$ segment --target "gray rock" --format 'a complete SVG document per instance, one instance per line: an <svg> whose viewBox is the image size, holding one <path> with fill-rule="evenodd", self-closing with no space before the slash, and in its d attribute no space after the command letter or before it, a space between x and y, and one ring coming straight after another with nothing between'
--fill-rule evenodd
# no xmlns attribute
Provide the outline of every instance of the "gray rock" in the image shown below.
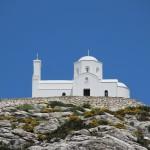
<svg viewBox="0 0 150 150"><path fill-rule="evenodd" d="M71 138L64 141L54 143L50 144L47 145L49 146L33 146L28 149L31 150L35 150L37 147L37 150L147 150L147 149L138 145L131 145L123 141L109 135L105 136L100 138L101 137L89 136L83 135L79 135L75 136L75 135L71 137L69 137Z"/></svg>
<svg viewBox="0 0 150 150"><path fill-rule="evenodd" d="M10 133L0 133L0 137L6 138L9 139L14 139L15 137L15 135L9 132Z"/></svg>
<svg viewBox="0 0 150 150"><path fill-rule="evenodd" d="M65 117L73 114L73 112L55 112L48 114L51 116L49 117L58 118Z"/></svg>
<svg viewBox="0 0 150 150"><path fill-rule="evenodd" d="M150 121L143 121L145 122L140 122L138 128L140 128L145 136L149 137L150 139Z"/></svg>
<svg viewBox="0 0 150 150"><path fill-rule="evenodd" d="M11 124L9 120L0 120L0 128L7 127L11 127Z"/></svg>
<svg viewBox="0 0 150 150"><path fill-rule="evenodd" d="M4 110L2 111L9 112L15 112L17 110L16 107L6 107L2 109Z"/></svg>
<svg viewBox="0 0 150 150"><path fill-rule="evenodd" d="M115 116L107 113L103 114L105 115L96 115L92 117L84 119L86 120L85 123L88 124L90 124L88 123L92 121L90 120L96 119L97 120L101 120L111 122L109 123L116 125L114 124L122 123L122 121L115 117L113 117Z"/></svg>
<svg viewBox="0 0 150 150"><path fill-rule="evenodd" d="M44 119L49 119L49 114L47 113L34 113L30 116L35 117L41 119L41 118Z"/></svg>
<svg viewBox="0 0 150 150"><path fill-rule="evenodd" d="M11 139L5 138L1 138L0 136L0 141L1 145L5 145L6 148L12 150L25 149L30 146L31 146L31 143L24 140L25 139L17 138Z"/></svg>
<svg viewBox="0 0 150 150"><path fill-rule="evenodd" d="M64 111L68 111L71 110L69 109L73 107L65 107L55 106L54 108L57 110L62 111L66 112Z"/></svg>
<svg viewBox="0 0 150 150"><path fill-rule="evenodd" d="M14 115L18 118L24 118L29 116L30 114L28 112L24 111L16 111L18 112L14 112Z"/></svg>
<svg viewBox="0 0 150 150"><path fill-rule="evenodd" d="M45 134L50 133L56 130L57 130L60 125L58 120L55 118L53 118L48 121L49 122L42 123L34 128L34 132L36 133Z"/></svg>
<svg viewBox="0 0 150 150"><path fill-rule="evenodd" d="M32 146L27 149L29 150L44 150L44 148L41 146ZM45 150L46 150L47 149L45 149Z"/></svg>
<svg viewBox="0 0 150 150"><path fill-rule="evenodd" d="M47 107L47 104L43 103L39 103L41 104L36 104L34 105L34 109L42 109Z"/></svg>
<svg viewBox="0 0 150 150"><path fill-rule="evenodd" d="M34 141L36 137L33 133L27 132L22 129L18 129L20 128L12 130L12 133L21 137L27 141Z"/></svg>

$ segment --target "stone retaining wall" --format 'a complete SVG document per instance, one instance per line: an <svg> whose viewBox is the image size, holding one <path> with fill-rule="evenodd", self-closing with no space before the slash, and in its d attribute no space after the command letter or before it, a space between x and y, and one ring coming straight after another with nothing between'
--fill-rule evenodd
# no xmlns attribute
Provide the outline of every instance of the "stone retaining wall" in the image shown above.
<svg viewBox="0 0 150 150"><path fill-rule="evenodd" d="M69 103L81 106L85 103L89 103L91 106L96 107L105 107L111 110L116 110L131 106L133 107L141 105L144 105L140 102L135 101L137 100L124 98L112 97L71 97L65 96L67 97L58 97L40 98L29 98L11 99L2 99L0 102L0 109L5 108L3 107L19 106L17 105L30 104L47 103L50 101L60 101L64 103Z"/></svg>

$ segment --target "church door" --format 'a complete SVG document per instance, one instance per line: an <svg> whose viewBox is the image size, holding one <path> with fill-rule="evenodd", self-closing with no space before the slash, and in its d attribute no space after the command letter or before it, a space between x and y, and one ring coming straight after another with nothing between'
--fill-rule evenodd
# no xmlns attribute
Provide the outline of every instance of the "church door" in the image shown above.
<svg viewBox="0 0 150 150"><path fill-rule="evenodd" d="M86 96L90 96L90 89L84 89L83 91L83 95Z"/></svg>

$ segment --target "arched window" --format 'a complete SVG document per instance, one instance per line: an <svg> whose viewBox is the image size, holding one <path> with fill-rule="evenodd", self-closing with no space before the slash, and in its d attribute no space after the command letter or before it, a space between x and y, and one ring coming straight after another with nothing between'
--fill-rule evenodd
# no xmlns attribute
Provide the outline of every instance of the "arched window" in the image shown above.
<svg viewBox="0 0 150 150"><path fill-rule="evenodd" d="M85 69L86 72L89 72L89 66L86 66Z"/></svg>
<svg viewBox="0 0 150 150"><path fill-rule="evenodd" d="M85 77L85 83L88 83L88 79L89 81L88 77Z"/></svg>
<svg viewBox="0 0 150 150"><path fill-rule="evenodd" d="M108 97L108 90L105 90L104 93L105 97Z"/></svg>
<svg viewBox="0 0 150 150"><path fill-rule="evenodd" d="M63 91L62 96L66 96L66 93L64 92Z"/></svg>

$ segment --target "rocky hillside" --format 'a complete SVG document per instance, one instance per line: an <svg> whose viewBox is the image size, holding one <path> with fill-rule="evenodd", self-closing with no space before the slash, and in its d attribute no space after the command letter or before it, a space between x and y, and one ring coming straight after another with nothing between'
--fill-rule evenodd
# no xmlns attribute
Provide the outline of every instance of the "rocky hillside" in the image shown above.
<svg viewBox="0 0 150 150"><path fill-rule="evenodd" d="M14 100L0 101L0 150L145 150L150 149L150 107L142 105L142 104L135 101L131 100L126 101L126 105L124 99L117 99L113 98L108 102L106 102L105 98L101 98L101 102L96 99L97 103L90 102L91 98L80 98L80 103L73 102L72 97L68 98L62 98L63 100L61 102L61 98L35 99ZM75 97L75 101L79 101L79 98Z"/></svg>

